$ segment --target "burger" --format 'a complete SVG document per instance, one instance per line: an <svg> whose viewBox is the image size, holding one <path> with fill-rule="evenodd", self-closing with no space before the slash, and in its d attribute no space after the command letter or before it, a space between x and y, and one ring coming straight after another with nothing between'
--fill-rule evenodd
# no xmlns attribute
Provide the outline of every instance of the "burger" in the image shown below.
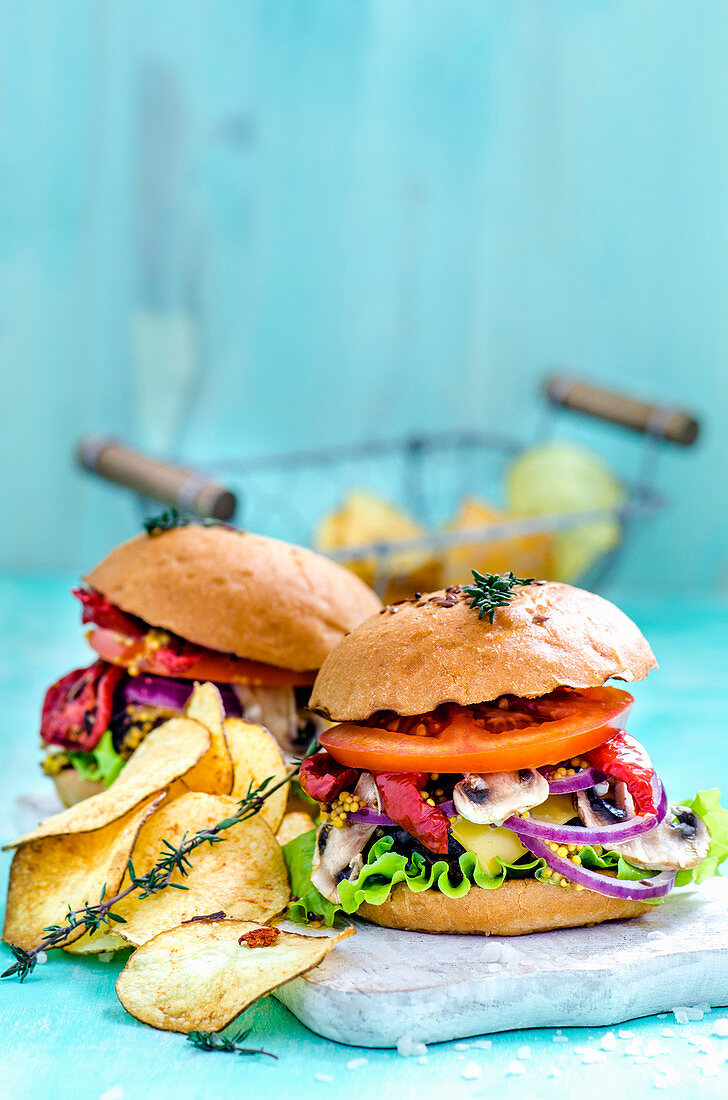
<svg viewBox="0 0 728 1100"><path fill-rule="evenodd" d="M87 641L97 657L89 666L71 671L49 687L42 708L41 737L45 750L43 770L54 779L61 799L67 806L111 784L135 748L156 725L183 711L195 681L212 681L218 686L227 716L241 716L266 726L289 752L306 743L322 724L307 708L312 682L326 655L348 631L382 605L368 587L346 569L309 550L219 524L209 525L178 521L157 525L113 550L72 592L82 605L82 622L88 625Z"/></svg>
<svg viewBox="0 0 728 1100"><path fill-rule="evenodd" d="M634 623L615 606L596 595L569 585L474 572L474 582L388 605L358 626L327 655L314 686L309 706L335 723L319 736L321 750L304 761L299 776L304 790L321 805L318 828L291 841L285 848L294 899L289 916L298 921L331 924L337 913L355 914L381 926L425 932L515 935L640 916L677 886L711 876L728 851L728 818L714 789L678 806L671 803L644 747L625 728L634 697L608 681L638 682L657 666L649 645Z"/></svg>

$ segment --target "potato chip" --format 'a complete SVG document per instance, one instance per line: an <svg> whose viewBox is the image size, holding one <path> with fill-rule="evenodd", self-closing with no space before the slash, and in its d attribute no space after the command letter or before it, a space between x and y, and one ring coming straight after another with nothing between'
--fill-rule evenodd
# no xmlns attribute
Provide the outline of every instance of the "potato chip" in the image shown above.
<svg viewBox="0 0 728 1100"><path fill-rule="evenodd" d="M271 787L289 773L277 742L263 727L237 718L229 718L225 723L227 737L234 768L234 778L231 796L238 801L244 798L251 784L255 787L268 777L272 777ZM265 800L260 814L274 832L278 829L286 809L288 789L286 784Z"/></svg>
<svg viewBox="0 0 728 1100"><path fill-rule="evenodd" d="M472 568L482 572L502 573L510 569L520 576L535 576L540 578L548 575L552 543L552 536L545 531L537 534L494 538L480 536L475 541L451 546L443 554L443 584L469 583L472 578ZM479 500L471 498L462 501L458 515L447 529L451 531L467 531L471 529L486 529L506 521L512 517Z"/></svg>
<svg viewBox="0 0 728 1100"><path fill-rule="evenodd" d="M252 947L239 942L242 936L261 927L248 922L227 919L183 925L156 936L133 954L117 980L116 991L123 1006L135 1018L158 1029L181 1032L196 1030L219 1031L259 998L319 964L340 940L353 933L353 927L338 936L311 937L282 931L271 946Z"/></svg>
<svg viewBox="0 0 728 1100"><path fill-rule="evenodd" d="M187 773L201 758L209 748L211 739L209 732L197 722L184 718L174 718L153 730L134 753L116 781L106 790L44 820L35 829L4 847L13 848L43 837L92 832L116 821L151 796L168 787L170 783Z"/></svg>
<svg viewBox="0 0 728 1100"><path fill-rule="evenodd" d="M186 717L197 721L209 731L211 736L211 746L198 764L193 767L185 777L185 781L190 790L225 795L230 793L233 783L233 766L226 738L223 720L224 710L219 690L211 683L196 684L185 709Z"/></svg>
<svg viewBox="0 0 728 1100"><path fill-rule="evenodd" d="M283 846L303 833L307 832L316 827L315 823L308 813L297 811L293 811L285 814L276 834L276 838L279 844Z"/></svg>
<svg viewBox="0 0 728 1100"><path fill-rule="evenodd" d="M44 928L52 924L62 924L69 909L75 910L87 902L94 904L99 901L103 888L107 897L115 894L127 868L127 863L139 830L161 800L153 799L107 826L88 833L46 837L24 844L14 855L11 868L3 938L7 941L28 949L45 938ZM90 940L101 939L104 933L100 932Z"/></svg>
<svg viewBox="0 0 728 1100"><path fill-rule="evenodd" d="M225 831L221 842L201 845L192 852L187 877L175 870L170 882L183 884L188 889L182 890L170 886L144 899L135 893L122 900L114 910L127 922L115 926L115 932L130 944L139 945L163 931L194 917L221 911L231 917L265 922L283 911L290 897L288 878L281 848L266 823L258 815ZM189 837L233 815L238 806L230 797L191 792L159 808L146 822L140 832L132 853L134 868L138 875L150 869L164 849L164 840L177 847L185 835Z"/></svg>

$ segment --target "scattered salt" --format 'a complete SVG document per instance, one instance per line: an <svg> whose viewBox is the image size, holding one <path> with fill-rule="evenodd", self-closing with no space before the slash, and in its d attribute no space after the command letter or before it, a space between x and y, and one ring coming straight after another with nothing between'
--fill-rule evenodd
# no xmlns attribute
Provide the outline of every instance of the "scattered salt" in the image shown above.
<svg viewBox="0 0 728 1100"><path fill-rule="evenodd" d="M617 1047L617 1039L613 1032L608 1032L602 1037L601 1044L602 1049L606 1051L614 1051Z"/></svg>
<svg viewBox="0 0 728 1100"><path fill-rule="evenodd" d="M462 1070L461 1077L466 1080L474 1080L479 1079L482 1075L482 1066L472 1060L466 1064Z"/></svg>
<svg viewBox="0 0 728 1100"><path fill-rule="evenodd" d="M618 1034L619 1038L624 1039L634 1039L634 1032L626 1029L619 1029Z"/></svg>
<svg viewBox="0 0 728 1100"><path fill-rule="evenodd" d="M562 1074L560 1069L556 1066L552 1066L547 1070L546 1076L550 1078L556 1078L561 1077Z"/></svg>
<svg viewBox="0 0 728 1100"><path fill-rule="evenodd" d="M720 1018L715 1022L714 1029L714 1034L720 1037L728 1037L728 1018Z"/></svg>
<svg viewBox="0 0 728 1100"><path fill-rule="evenodd" d="M657 1018L660 1019L666 1019L668 1015L668 1013L660 1013L662 1014L658 1014Z"/></svg>
<svg viewBox="0 0 728 1100"><path fill-rule="evenodd" d="M679 1008L675 1008L677 1009L673 1009L673 1013L676 1023L680 1025L684 1025L690 1021L690 1017L686 1010Z"/></svg>
<svg viewBox="0 0 728 1100"><path fill-rule="evenodd" d="M470 1049L471 1044L464 1042L459 1042L455 1044L454 1050L459 1051L465 1051Z"/></svg>
<svg viewBox="0 0 728 1100"><path fill-rule="evenodd" d="M368 1058L364 1057L349 1060L346 1065L347 1070L353 1070L364 1067L368 1064Z"/></svg>
<svg viewBox="0 0 728 1100"><path fill-rule="evenodd" d="M427 1054L427 1048L425 1044L417 1039L411 1034L407 1033L400 1037L397 1041L396 1045L398 1053L404 1057L422 1056Z"/></svg>
<svg viewBox="0 0 728 1100"><path fill-rule="evenodd" d="M673 1028L666 1027L663 1028L661 1033L663 1037L668 1038L675 1037L675 1032Z"/></svg>
<svg viewBox="0 0 728 1100"><path fill-rule="evenodd" d="M324 1083L328 1082L332 1082L334 1079L332 1075L324 1073L317 1073L313 1076L316 1081Z"/></svg>
<svg viewBox="0 0 728 1100"><path fill-rule="evenodd" d="M507 1071L507 1075L521 1075L526 1072L526 1068L521 1061L512 1061L509 1066Z"/></svg>
<svg viewBox="0 0 728 1100"><path fill-rule="evenodd" d="M531 1048L528 1046L523 1046L518 1049L517 1056L519 1060L527 1060L531 1058Z"/></svg>
<svg viewBox="0 0 728 1100"><path fill-rule="evenodd" d="M605 1053L599 1050L587 1048L583 1053L582 1058L582 1064L594 1064L602 1062L605 1060Z"/></svg>
<svg viewBox="0 0 728 1100"><path fill-rule="evenodd" d="M125 1094L122 1086L117 1084L108 1089L100 1095L99 1100L122 1100Z"/></svg>
<svg viewBox="0 0 728 1100"><path fill-rule="evenodd" d="M563 1043L568 1042L568 1037L560 1034L557 1034L551 1037L553 1042Z"/></svg>
<svg viewBox="0 0 728 1100"><path fill-rule="evenodd" d="M653 1058L663 1054L668 1053L659 1042L659 1040L654 1039L647 1042L643 1050L643 1054L648 1058Z"/></svg>
<svg viewBox="0 0 728 1100"><path fill-rule="evenodd" d="M658 940L666 938L664 932L657 930L652 930L647 935L647 940Z"/></svg>
<svg viewBox="0 0 728 1100"><path fill-rule="evenodd" d="M483 1039L475 1041L471 1044L473 1048L479 1049L488 1050L492 1048L492 1040L488 1039Z"/></svg>
<svg viewBox="0 0 728 1100"><path fill-rule="evenodd" d="M705 1014L711 1012L711 1008L707 1003L702 1003L694 1006L684 1006L676 1007L671 1010L677 1022L682 1023L701 1020Z"/></svg>
<svg viewBox="0 0 728 1100"><path fill-rule="evenodd" d="M47 962L47 953L43 951L37 953L36 962L39 964L43 964Z"/></svg>
<svg viewBox="0 0 728 1100"><path fill-rule="evenodd" d="M427 1056L425 1055L417 1058L417 1062L422 1065L427 1064L428 1060Z"/></svg>
<svg viewBox="0 0 728 1100"><path fill-rule="evenodd" d="M624 1053L629 1056L636 1056L642 1054L642 1044L641 1040L637 1038L634 1038L629 1041L624 1049Z"/></svg>
<svg viewBox="0 0 728 1100"><path fill-rule="evenodd" d="M100 962L105 963L112 961L114 957L115 952L112 950L99 953L97 957Z"/></svg>

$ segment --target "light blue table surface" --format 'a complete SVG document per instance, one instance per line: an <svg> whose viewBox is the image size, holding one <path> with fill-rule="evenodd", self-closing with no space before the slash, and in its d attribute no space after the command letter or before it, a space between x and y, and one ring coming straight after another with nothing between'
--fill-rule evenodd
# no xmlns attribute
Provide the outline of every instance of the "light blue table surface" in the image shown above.
<svg viewBox="0 0 728 1100"><path fill-rule="evenodd" d="M0 987L0 1097L125 1100L146 1096L203 1097L375 1097L379 1100L427 1093L435 1097L508 1097L637 1096L649 1093L678 1096L724 1096L728 1094L728 1040L719 1034L728 1010L713 1010L698 1021L678 1026L672 1016L647 1018L609 1028L522 1031L493 1035L490 1047L474 1039L431 1046L425 1059L403 1058L395 1052L342 1047L314 1036L270 996L246 1013L251 1042L277 1055L279 1060L199 1053L180 1036L153 1031L130 1018L114 996L114 982L121 964L52 956L22 987L7 979ZM662 668L636 689L637 700L630 727L648 748L674 798L710 785L728 786L727 728L728 724L728 604L706 596L690 599L662 592L659 597L625 596L620 601L649 637ZM42 785L37 769L37 722L44 687L61 673L87 660L75 602L68 594L71 577L0 577L1 776L0 829L4 840L14 832L15 798ZM6 873L10 858L2 856L2 874Z"/></svg>

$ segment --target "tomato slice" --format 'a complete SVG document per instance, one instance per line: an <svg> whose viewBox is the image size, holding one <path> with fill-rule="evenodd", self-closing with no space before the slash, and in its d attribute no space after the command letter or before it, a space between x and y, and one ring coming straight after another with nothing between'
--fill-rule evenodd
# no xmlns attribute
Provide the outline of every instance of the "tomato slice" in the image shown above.
<svg viewBox="0 0 728 1100"><path fill-rule="evenodd" d="M624 724L634 699L628 692L610 687L581 690L561 689L537 700L509 700L509 709L453 707L449 711L447 724L434 736L397 732L353 722L342 723L323 732L318 740L333 759L346 766L375 771L400 772L483 773L533 768L556 763L595 748L611 738ZM521 728L503 729L503 718L509 713L521 723L530 718L530 723Z"/></svg>
<svg viewBox="0 0 728 1100"><path fill-rule="evenodd" d="M144 638L128 638L114 630L103 628L94 628L88 638L89 643L98 655L110 663L124 667L134 666L138 672L182 679L213 681L220 683L239 683L254 686L306 686L312 684L316 674L315 670L299 672L285 669L209 650L205 652L187 668L172 672L155 651L145 647Z"/></svg>

